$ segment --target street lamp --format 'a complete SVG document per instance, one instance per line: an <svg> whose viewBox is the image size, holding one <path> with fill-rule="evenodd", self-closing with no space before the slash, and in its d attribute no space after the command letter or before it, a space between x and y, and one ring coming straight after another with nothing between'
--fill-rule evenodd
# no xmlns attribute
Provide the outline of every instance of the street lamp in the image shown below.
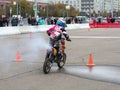
<svg viewBox="0 0 120 90"><path fill-rule="evenodd" d="M13 5L16 5L16 11L17 13L16 14L18 18L18 0L17 0L13 2Z"/></svg>
<svg viewBox="0 0 120 90"><path fill-rule="evenodd" d="M68 18L68 13L70 10L70 6L68 4L66 7L67 12L67 16Z"/></svg>
<svg viewBox="0 0 120 90"><path fill-rule="evenodd" d="M10 7L10 19L11 17L12 11L12 7Z"/></svg>
<svg viewBox="0 0 120 90"><path fill-rule="evenodd" d="M14 0L13 5L16 5L16 2Z"/></svg>

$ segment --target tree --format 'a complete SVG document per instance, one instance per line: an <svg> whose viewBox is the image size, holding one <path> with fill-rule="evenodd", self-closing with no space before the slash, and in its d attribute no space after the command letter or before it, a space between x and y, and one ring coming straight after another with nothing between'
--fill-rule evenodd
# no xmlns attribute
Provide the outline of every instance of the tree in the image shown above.
<svg viewBox="0 0 120 90"><path fill-rule="evenodd" d="M48 10L49 8L48 12L49 10L48 16L55 16L56 17L67 16L67 12L65 8L67 6L64 4L59 3L57 4L48 4ZM80 12L78 10L74 10L76 9L71 6L70 11L70 16L73 16L80 15Z"/></svg>
<svg viewBox="0 0 120 90"><path fill-rule="evenodd" d="M77 9L76 11L74 7L71 7L70 11L70 15L73 16L79 16L80 14L80 13Z"/></svg>
<svg viewBox="0 0 120 90"><path fill-rule="evenodd" d="M47 12L48 14L48 16L55 16L56 17L67 16L67 13L65 7L67 6L65 4L61 4L61 3L56 4L50 3L52 4L47 4L47 6L43 8L44 7L40 8L42 7L39 8L38 6L38 15L41 16L47 16ZM34 3L30 3L25 0L18 0L18 14L24 17L30 16L28 15L34 16L34 12L33 7ZM13 5L13 2L17 1L15 0L11 0L11 3L9 4L7 4L7 9L6 7L7 11L6 9L8 17L10 16L10 8L12 8L12 15L16 15L17 13L16 5ZM81 13L77 10L76 10L72 7L71 6L70 12L70 16L80 15L79 14ZM48 7L48 11L47 9Z"/></svg>
<svg viewBox="0 0 120 90"><path fill-rule="evenodd" d="M95 10L93 10L93 13L92 11L91 16L95 17L97 15Z"/></svg>
<svg viewBox="0 0 120 90"><path fill-rule="evenodd" d="M105 10L103 13L104 18L105 17L108 17L108 12Z"/></svg>
<svg viewBox="0 0 120 90"><path fill-rule="evenodd" d="M30 14L31 15L33 15L34 11L33 10L33 4L28 2L25 0L18 0L18 14L24 17L25 17ZM16 0L12 0L10 4L7 5L7 15L10 16L10 14L9 9L12 8L12 15L16 15L17 13L17 7L16 9L17 5L13 5L13 2L16 2Z"/></svg>

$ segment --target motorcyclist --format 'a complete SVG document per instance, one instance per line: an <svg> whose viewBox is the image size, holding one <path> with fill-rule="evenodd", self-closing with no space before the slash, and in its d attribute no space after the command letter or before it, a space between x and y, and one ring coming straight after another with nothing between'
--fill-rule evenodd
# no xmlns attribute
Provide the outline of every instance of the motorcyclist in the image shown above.
<svg viewBox="0 0 120 90"><path fill-rule="evenodd" d="M62 36L63 35L66 39L67 41L71 41L71 39L70 39L68 34L67 33L65 29L66 26L67 28L66 22L63 18L59 18L56 23L56 25L55 25L48 30L47 29L47 33L50 37L50 43L53 48L54 42L54 40L61 40Z"/></svg>

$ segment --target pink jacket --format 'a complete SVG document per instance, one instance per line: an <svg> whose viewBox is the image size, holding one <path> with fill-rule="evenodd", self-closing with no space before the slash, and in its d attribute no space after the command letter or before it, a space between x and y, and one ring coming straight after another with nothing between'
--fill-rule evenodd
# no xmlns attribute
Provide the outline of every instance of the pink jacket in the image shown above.
<svg viewBox="0 0 120 90"><path fill-rule="evenodd" d="M55 25L48 30L46 31L50 33L50 37L53 38L56 36L58 36L62 33L61 28L63 27L56 25Z"/></svg>

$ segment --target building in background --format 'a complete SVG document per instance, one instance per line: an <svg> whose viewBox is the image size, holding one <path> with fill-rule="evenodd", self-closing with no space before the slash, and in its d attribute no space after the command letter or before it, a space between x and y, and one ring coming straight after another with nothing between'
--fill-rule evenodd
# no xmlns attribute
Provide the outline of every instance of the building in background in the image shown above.
<svg viewBox="0 0 120 90"><path fill-rule="evenodd" d="M1 15L6 15L6 4L11 3L11 0L0 0L0 10L1 14L0 12Z"/></svg>
<svg viewBox="0 0 120 90"><path fill-rule="evenodd" d="M52 3L56 4L59 3L66 4L66 5L74 7L75 9L81 11L81 0L49 0L48 3Z"/></svg>
<svg viewBox="0 0 120 90"><path fill-rule="evenodd" d="M81 12L85 14L90 15L90 13L92 13L94 9L94 0L81 0Z"/></svg>
<svg viewBox="0 0 120 90"><path fill-rule="evenodd" d="M95 11L98 15L101 11L101 13L107 11L105 12L111 13L109 12L120 11L120 0L48 0L48 3L54 3L55 4L60 3L72 6L77 10L78 10L82 13L80 14L84 13L83 14L87 13L85 14L93 13Z"/></svg>
<svg viewBox="0 0 120 90"><path fill-rule="evenodd" d="M83 14L86 13L86 14L93 13L94 10L97 14L105 12L112 13L114 13L120 11L120 0L26 0L27 1L32 3L36 3L34 2L37 1L37 3L39 7L40 8L44 8L47 4L48 3L52 3L56 4L59 3L66 4L66 6L71 6L75 8L75 9L80 11L82 15L83 12ZM0 11L2 14L6 14L6 4L11 3L11 0L0 0ZM14 0L16 1L18 0Z"/></svg>
<svg viewBox="0 0 120 90"><path fill-rule="evenodd" d="M41 12L39 11L42 10L45 12L46 10L45 6L46 7L48 3L48 0L27 0L28 2L33 3L34 3L33 8L34 12L34 16L37 18L39 15L37 14ZM48 15L48 14L47 13L47 15Z"/></svg>
<svg viewBox="0 0 120 90"><path fill-rule="evenodd" d="M36 0L38 3L48 3L49 0ZM35 2L35 0L26 0L26 1L31 2Z"/></svg>
<svg viewBox="0 0 120 90"><path fill-rule="evenodd" d="M113 15L113 14L117 15L116 14L115 12L119 12L120 10L120 0L95 0L94 3L94 9L97 13L101 13L105 12L110 13Z"/></svg>

